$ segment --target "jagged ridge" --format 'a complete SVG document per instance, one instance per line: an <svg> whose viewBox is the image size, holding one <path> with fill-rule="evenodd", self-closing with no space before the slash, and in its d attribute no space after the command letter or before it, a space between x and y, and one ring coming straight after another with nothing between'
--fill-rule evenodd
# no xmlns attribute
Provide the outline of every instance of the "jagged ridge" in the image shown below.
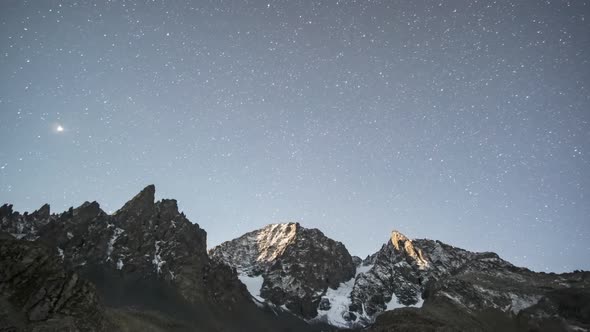
<svg viewBox="0 0 590 332"><path fill-rule="evenodd" d="M191 326L208 331L243 331L245 326L254 331L272 331L283 330L289 325L299 326L302 331L309 330L309 326L300 321L287 318L288 325L257 308L251 300L245 286L239 281L235 270L209 258L206 249L206 233L198 224L192 223L178 209L176 200L166 199L155 202L155 186L149 185L112 215L105 213L96 202L85 202L78 207L59 214L51 214L48 204L32 214L14 212L11 205L6 204L0 207L0 229L22 240L33 241L49 249L47 253L55 256L67 268L96 283L99 295L107 306L121 307L131 306L159 312L183 323L178 326ZM233 320L222 318L231 313Z"/></svg>

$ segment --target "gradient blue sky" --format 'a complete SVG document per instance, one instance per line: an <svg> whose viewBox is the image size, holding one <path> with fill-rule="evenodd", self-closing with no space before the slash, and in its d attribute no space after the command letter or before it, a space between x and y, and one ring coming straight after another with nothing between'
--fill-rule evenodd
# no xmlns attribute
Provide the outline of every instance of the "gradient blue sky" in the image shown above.
<svg viewBox="0 0 590 332"><path fill-rule="evenodd" d="M272 222L298 221L343 242L352 253L363 257L380 248L394 228L411 237L434 238L469 250L494 251L515 264L546 272L590 268L590 3L586 1L90 1L27 1L3 0L0 5L0 202L10 202L20 211L32 211L47 201L57 213L88 200L97 200L106 211L115 211L147 184L155 183L158 198L176 198L189 219L207 230L210 247Z"/></svg>

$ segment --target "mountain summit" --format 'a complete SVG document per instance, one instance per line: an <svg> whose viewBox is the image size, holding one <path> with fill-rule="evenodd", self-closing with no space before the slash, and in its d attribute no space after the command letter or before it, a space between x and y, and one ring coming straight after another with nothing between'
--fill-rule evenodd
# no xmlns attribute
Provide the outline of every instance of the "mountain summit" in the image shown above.
<svg viewBox="0 0 590 332"><path fill-rule="evenodd" d="M323 293L330 287L335 288L341 283L353 277L355 273L355 266L351 256L343 244L326 237L320 230L303 228L299 223L271 224L261 229L246 234L234 240L226 242L210 250L210 257L236 268L241 278L258 299L264 299L277 306L284 306L290 311L307 319L315 317Z"/></svg>

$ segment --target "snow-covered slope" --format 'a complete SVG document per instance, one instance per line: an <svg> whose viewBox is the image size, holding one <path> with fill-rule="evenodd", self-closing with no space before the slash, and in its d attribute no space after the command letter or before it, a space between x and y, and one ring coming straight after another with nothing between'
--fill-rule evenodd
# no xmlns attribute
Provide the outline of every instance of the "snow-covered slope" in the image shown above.
<svg viewBox="0 0 590 332"><path fill-rule="evenodd" d="M313 322L324 322L337 327L347 328L357 325L361 326L364 324L355 324L350 316L349 309L351 302L351 295L356 279L357 278L371 269L374 265L363 265L362 263L357 266L355 276L349 280L340 284L336 289L328 288L324 295L321 298L318 310L318 315L310 321Z"/></svg>

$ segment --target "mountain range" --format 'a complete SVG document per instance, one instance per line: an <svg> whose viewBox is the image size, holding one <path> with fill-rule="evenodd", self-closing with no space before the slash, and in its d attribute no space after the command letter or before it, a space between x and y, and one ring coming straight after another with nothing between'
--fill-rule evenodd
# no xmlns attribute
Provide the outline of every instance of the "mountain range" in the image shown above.
<svg viewBox="0 0 590 332"><path fill-rule="evenodd" d="M49 204L29 214L16 212L7 204L0 207L0 331L328 331L351 330L384 331L588 331L590 327L590 273L583 271L559 274L534 272L511 264L492 252L475 253L430 239L409 239L397 230L385 235L381 249L363 259L351 255L343 244L324 235L320 230L306 228L297 223L272 224L221 244L207 251L206 232L179 211L175 199L155 200L155 186L149 185L113 214L104 213L97 202L88 202L59 214L51 214Z"/></svg>

